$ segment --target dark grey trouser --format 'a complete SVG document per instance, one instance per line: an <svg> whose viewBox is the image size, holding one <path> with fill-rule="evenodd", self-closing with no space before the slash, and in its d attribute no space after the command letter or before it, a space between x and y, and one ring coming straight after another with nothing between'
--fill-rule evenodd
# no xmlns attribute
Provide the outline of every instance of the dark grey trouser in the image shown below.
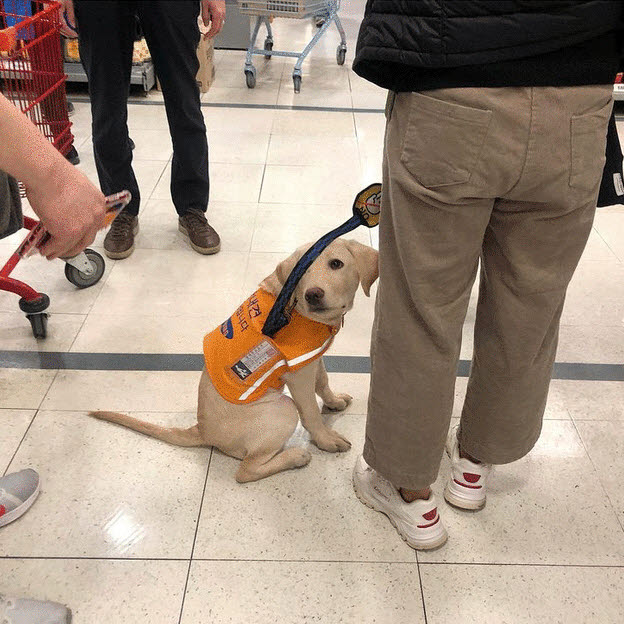
<svg viewBox="0 0 624 624"><path fill-rule="evenodd" d="M16 180L9 176L4 172L0 170L0 239L7 237L22 228L23 220L19 190Z"/></svg>
<svg viewBox="0 0 624 624"><path fill-rule="evenodd" d="M125 211L138 215L140 198L138 185L132 167L132 152L129 145L127 122L127 103L135 28L135 15L139 18L162 88L173 147L171 174L171 196L178 214L182 215L191 208L207 211L209 196L208 149L205 126L196 79L199 63L196 52L200 35L197 20L201 4L196 0L108 1L78 0L75 5L80 41L80 56L88 77L91 102L94 152L100 185L105 195L128 189L134 197Z"/></svg>

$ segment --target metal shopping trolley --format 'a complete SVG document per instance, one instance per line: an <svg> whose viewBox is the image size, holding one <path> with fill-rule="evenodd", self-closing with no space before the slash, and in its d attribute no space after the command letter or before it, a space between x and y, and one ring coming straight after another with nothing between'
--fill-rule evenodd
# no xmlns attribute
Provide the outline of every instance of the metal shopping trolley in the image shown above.
<svg viewBox="0 0 624 624"><path fill-rule="evenodd" d="M345 32L338 15L341 0L238 0L240 13L258 17L251 36L244 68L246 83L249 88L254 88L256 84L256 69L252 62L253 54L264 55L267 60L273 56L294 57L298 59L292 73L295 93L300 93L302 74L301 70L303 62L312 49L331 25L335 23L341 37L341 41L337 48L336 57L338 65L344 65L347 49ZM325 21L302 52L277 51L273 49L273 36L271 27L270 18L279 17L301 19L322 16ZM256 41L262 23L266 26L267 34L263 48L256 48Z"/></svg>
<svg viewBox="0 0 624 624"><path fill-rule="evenodd" d="M22 110L62 154L66 155L72 145L73 139L68 114L60 42L60 4L56 2L34 2L23 0L0 0L0 89L6 97ZM0 290L12 292L21 297L19 303L21 309L30 321L35 338L45 338L47 331L47 315L45 311L51 302L47 294L38 292L26 284L9 276L21 259L33 252L37 246L43 243L47 234L39 222L31 217L24 217L23 227L29 231L24 240L0 271ZM84 288L97 283L104 273L105 263L101 255L93 250L87 249L76 257L66 259L65 274L68 280L77 287ZM120 209L118 200L114 210ZM128 201L125 195L122 201Z"/></svg>

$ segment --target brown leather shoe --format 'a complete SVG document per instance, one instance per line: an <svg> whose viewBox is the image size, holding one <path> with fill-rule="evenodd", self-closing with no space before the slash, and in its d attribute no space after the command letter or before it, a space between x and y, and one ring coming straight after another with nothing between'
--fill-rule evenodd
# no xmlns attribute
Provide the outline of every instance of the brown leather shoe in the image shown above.
<svg viewBox="0 0 624 624"><path fill-rule="evenodd" d="M220 238L216 231L209 225L203 212L197 209L190 209L183 215L179 217L179 230L188 237L191 247L199 253L207 255L217 253L221 247Z"/></svg>
<svg viewBox="0 0 624 624"><path fill-rule="evenodd" d="M122 211L114 220L104 240L104 247L106 255L112 259L121 259L126 258L131 255L134 250L134 237L139 232L138 217Z"/></svg>

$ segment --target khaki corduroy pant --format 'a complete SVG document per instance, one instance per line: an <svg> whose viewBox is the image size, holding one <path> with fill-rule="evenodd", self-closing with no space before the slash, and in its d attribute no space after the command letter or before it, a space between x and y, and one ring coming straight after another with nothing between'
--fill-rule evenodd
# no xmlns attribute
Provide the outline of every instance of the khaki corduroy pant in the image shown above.
<svg viewBox="0 0 624 624"><path fill-rule="evenodd" d="M364 459L397 487L421 490L436 480L451 416L462 331L470 295L480 261L480 287L474 336L474 353L459 435L462 450L486 463L501 464L517 460L529 452L539 437L557 343L559 323L567 287L590 234L605 156L606 130L612 107L612 85L574 87L498 88L456 88L414 93L391 94L388 99L380 231L380 277L371 350L372 369Z"/></svg>

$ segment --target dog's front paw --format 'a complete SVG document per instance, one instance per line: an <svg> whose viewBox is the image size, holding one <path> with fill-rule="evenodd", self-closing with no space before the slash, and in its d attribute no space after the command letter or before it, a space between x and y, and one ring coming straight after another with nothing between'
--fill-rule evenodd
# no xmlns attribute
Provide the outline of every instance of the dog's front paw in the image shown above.
<svg viewBox="0 0 624 624"><path fill-rule="evenodd" d="M332 399L324 402L324 406L333 411L341 411L345 409L351 402L353 398L351 395L344 393L335 394Z"/></svg>
<svg viewBox="0 0 624 624"><path fill-rule="evenodd" d="M336 431L331 429L327 429L313 437L314 443L320 448L328 452L347 452L351 447L351 443Z"/></svg>

